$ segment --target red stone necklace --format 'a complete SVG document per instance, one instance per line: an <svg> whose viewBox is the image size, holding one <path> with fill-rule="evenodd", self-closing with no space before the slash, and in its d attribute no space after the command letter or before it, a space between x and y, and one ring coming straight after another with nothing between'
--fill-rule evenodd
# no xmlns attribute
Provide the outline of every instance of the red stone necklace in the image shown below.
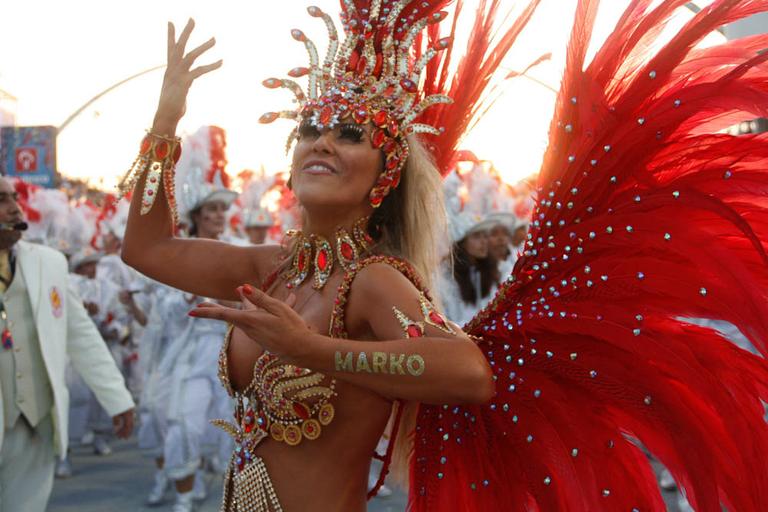
<svg viewBox="0 0 768 512"><path fill-rule="evenodd" d="M326 238L314 234L306 235L300 230L291 230L286 233L286 238L293 240L291 265L281 276L286 282L286 288L296 288L313 272L313 288L319 290L324 287L333 270L336 260L346 272L352 271L356 268L358 260L370 250L374 242L365 229L369 217L365 217L355 222L351 234L345 229L340 227L336 230L333 245Z"/></svg>

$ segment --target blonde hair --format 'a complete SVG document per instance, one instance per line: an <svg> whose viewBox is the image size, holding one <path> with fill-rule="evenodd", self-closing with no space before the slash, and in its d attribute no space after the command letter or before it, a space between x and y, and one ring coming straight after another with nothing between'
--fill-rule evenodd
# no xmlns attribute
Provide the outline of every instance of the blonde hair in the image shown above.
<svg viewBox="0 0 768 512"><path fill-rule="evenodd" d="M443 195L442 180L430 154L416 136L408 136L410 152L403 171L400 185L387 196L379 209L372 216L368 227L374 231L373 235L379 235L377 250L405 259L415 268L427 288L431 287L440 262L439 244L447 235L447 223ZM392 455L391 470L395 482L403 488L408 487L410 461L413 451L413 438L419 406L419 402L404 402L402 414ZM391 440L391 430L394 426L394 413L387 428ZM374 233L379 228L381 233Z"/></svg>
<svg viewBox="0 0 768 512"><path fill-rule="evenodd" d="M399 186L390 192L378 209L374 211L369 222L369 230L377 241L377 251L407 260L417 271L427 287L431 286L434 274L440 262L439 245L447 234L447 223L443 195L442 180L430 154L416 136L411 135L407 138L410 150Z"/></svg>

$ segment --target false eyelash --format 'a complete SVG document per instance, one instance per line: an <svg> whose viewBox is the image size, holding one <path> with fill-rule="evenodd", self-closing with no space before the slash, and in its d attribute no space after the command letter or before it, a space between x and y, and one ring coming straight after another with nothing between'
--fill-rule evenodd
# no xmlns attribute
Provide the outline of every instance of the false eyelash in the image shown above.
<svg viewBox="0 0 768 512"><path fill-rule="evenodd" d="M365 131L361 126L357 124L348 123L340 126L340 138L348 138L358 142L362 140L365 133Z"/></svg>

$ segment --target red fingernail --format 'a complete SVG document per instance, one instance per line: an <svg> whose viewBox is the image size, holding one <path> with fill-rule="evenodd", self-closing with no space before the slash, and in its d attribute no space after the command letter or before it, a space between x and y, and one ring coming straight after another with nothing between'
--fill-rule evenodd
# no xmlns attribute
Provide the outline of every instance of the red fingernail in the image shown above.
<svg viewBox="0 0 768 512"><path fill-rule="evenodd" d="M249 295L253 293L253 289L250 285L246 284L242 286L242 288L245 294L249 294Z"/></svg>
<svg viewBox="0 0 768 512"><path fill-rule="evenodd" d="M189 317L190 316L194 317L198 316L198 312L196 310L192 310L187 313Z"/></svg>

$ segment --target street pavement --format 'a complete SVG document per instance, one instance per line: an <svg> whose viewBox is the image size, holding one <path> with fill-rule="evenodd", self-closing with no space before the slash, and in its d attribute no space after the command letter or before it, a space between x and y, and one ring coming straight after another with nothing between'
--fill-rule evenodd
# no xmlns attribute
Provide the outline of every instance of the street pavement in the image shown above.
<svg viewBox="0 0 768 512"><path fill-rule="evenodd" d="M73 448L71 456L74 476L67 479L56 479L47 512L169 512L173 501L172 493L168 492L168 501L160 507L145 507L144 502L153 482L154 466L151 460L140 455L135 440L112 442L113 453L108 456L95 456L90 446ZM369 502L368 512L401 512L405 510L407 500L404 492L393 488L394 494L386 498L375 498ZM217 512L220 504L221 477L208 476L209 497L197 507L197 512ZM676 493L672 492L663 493L669 512L683 512L678 508Z"/></svg>
<svg viewBox="0 0 768 512"><path fill-rule="evenodd" d="M154 472L153 460L141 456L134 439L127 441L116 441L112 443L113 453L108 456L95 456L90 446L73 448L71 455L73 474L72 478L55 480L52 496L49 503L48 512L169 512L173 503L173 495L169 491L167 502L158 507L146 507L144 502L153 482ZM395 489L393 494L386 498L375 498L369 502L368 512L403 512L406 506L406 494ZM199 512L215 512L219 510L222 478L209 475L208 480L209 497L195 510Z"/></svg>

